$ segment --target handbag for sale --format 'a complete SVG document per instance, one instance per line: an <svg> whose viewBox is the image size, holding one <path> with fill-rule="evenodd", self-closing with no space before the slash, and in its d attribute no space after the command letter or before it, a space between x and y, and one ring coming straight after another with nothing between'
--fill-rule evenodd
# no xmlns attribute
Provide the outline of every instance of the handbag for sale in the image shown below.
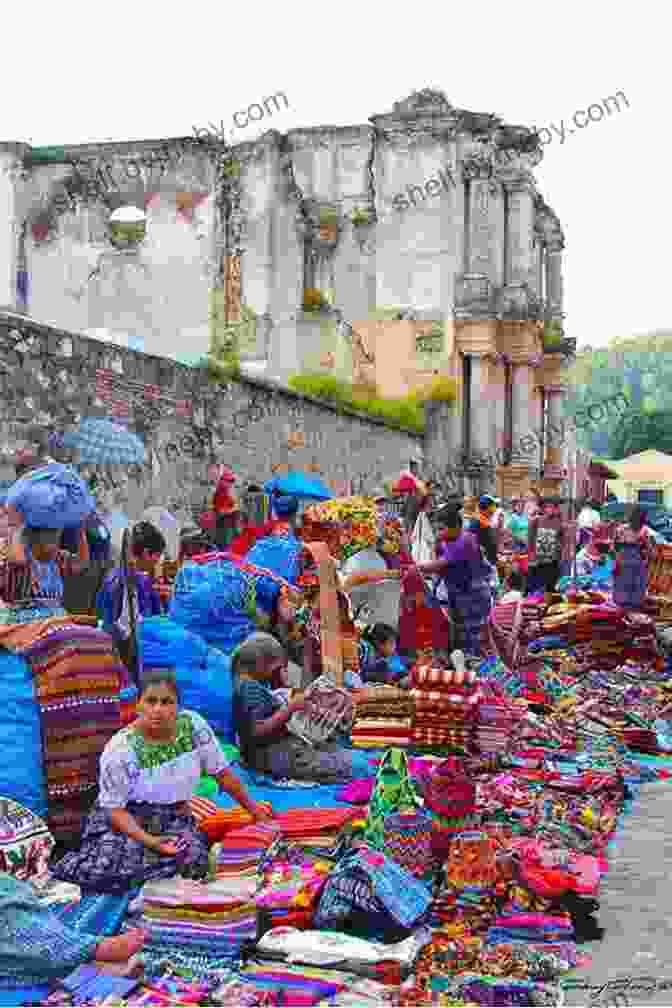
<svg viewBox="0 0 672 1008"><path fill-rule="evenodd" d="M436 862L432 850L432 817L422 810L416 809L392 813L383 819L385 854L416 878L427 880L432 878Z"/></svg>
<svg viewBox="0 0 672 1008"><path fill-rule="evenodd" d="M386 821L389 816L403 812L414 812L422 803L411 780L406 754L401 749L391 748L386 751L379 767L373 792L369 803L365 839L369 845L383 851L386 846Z"/></svg>
<svg viewBox="0 0 672 1008"><path fill-rule="evenodd" d="M378 851L366 846L360 846L342 859L331 872L323 890L313 924L317 930L352 931L363 930L369 939L373 933L383 933L390 937L395 935L404 936L417 927L429 909L432 901L430 888L424 885L399 865Z"/></svg>

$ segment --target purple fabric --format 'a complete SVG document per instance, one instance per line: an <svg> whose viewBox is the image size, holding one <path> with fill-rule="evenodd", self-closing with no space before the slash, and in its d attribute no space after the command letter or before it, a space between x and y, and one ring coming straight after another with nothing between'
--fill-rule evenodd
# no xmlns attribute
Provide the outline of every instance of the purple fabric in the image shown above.
<svg viewBox="0 0 672 1008"><path fill-rule="evenodd" d="M375 777L354 780L339 791L337 795L337 800L355 804L366 804L370 801L375 785Z"/></svg>
<svg viewBox="0 0 672 1008"><path fill-rule="evenodd" d="M450 568L442 575L442 579L448 588L464 590L470 583L489 579L490 570L483 558L478 540L472 532L464 531L452 542L441 540L437 547L437 555L439 560L449 562Z"/></svg>

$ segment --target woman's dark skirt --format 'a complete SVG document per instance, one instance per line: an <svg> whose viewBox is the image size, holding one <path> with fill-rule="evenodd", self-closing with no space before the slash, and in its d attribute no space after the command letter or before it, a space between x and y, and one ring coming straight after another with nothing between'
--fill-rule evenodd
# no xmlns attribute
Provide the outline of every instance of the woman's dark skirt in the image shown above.
<svg viewBox="0 0 672 1008"><path fill-rule="evenodd" d="M108 810L96 806L90 815L86 825L79 852L67 853L53 869L53 877L99 893L122 894L149 881L172 878L176 876L203 877L207 874L209 846L206 836L199 831L193 817L184 803L168 805L156 805L145 803L130 803L126 809L146 831L159 832L164 839L180 840L180 849L176 857L165 857L149 850L140 842L113 829Z"/></svg>

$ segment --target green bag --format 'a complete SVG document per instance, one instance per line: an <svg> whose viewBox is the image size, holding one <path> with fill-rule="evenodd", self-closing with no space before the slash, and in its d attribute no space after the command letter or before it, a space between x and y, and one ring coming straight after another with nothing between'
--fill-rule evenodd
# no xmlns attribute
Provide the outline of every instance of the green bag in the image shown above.
<svg viewBox="0 0 672 1008"><path fill-rule="evenodd" d="M385 820L390 815L405 811L412 811L423 805L410 776L406 754L401 749L391 748L385 752L378 771L373 793L369 804L365 838L367 843L381 851L385 849Z"/></svg>

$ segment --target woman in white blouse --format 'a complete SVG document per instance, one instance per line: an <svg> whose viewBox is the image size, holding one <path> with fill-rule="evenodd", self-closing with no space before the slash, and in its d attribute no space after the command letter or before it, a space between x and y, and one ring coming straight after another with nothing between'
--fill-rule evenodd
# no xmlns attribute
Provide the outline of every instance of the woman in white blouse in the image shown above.
<svg viewBox="0 0 672 1008"><path fill-rule="evenodd" d="M55 877L94 891L119 894L150 880L170 878L180 873L200 877L207 872L208 846L206 837L199 831L188 806L203 773L215 777L222 788L257 820L270 819L269 813L252 800L229 767L211 727L194 711L180 710L175 674L170 670L146 670L135 722L112 737L101 756L99 799L87 822L79 852L67 854L54 869Z"/></svg>

